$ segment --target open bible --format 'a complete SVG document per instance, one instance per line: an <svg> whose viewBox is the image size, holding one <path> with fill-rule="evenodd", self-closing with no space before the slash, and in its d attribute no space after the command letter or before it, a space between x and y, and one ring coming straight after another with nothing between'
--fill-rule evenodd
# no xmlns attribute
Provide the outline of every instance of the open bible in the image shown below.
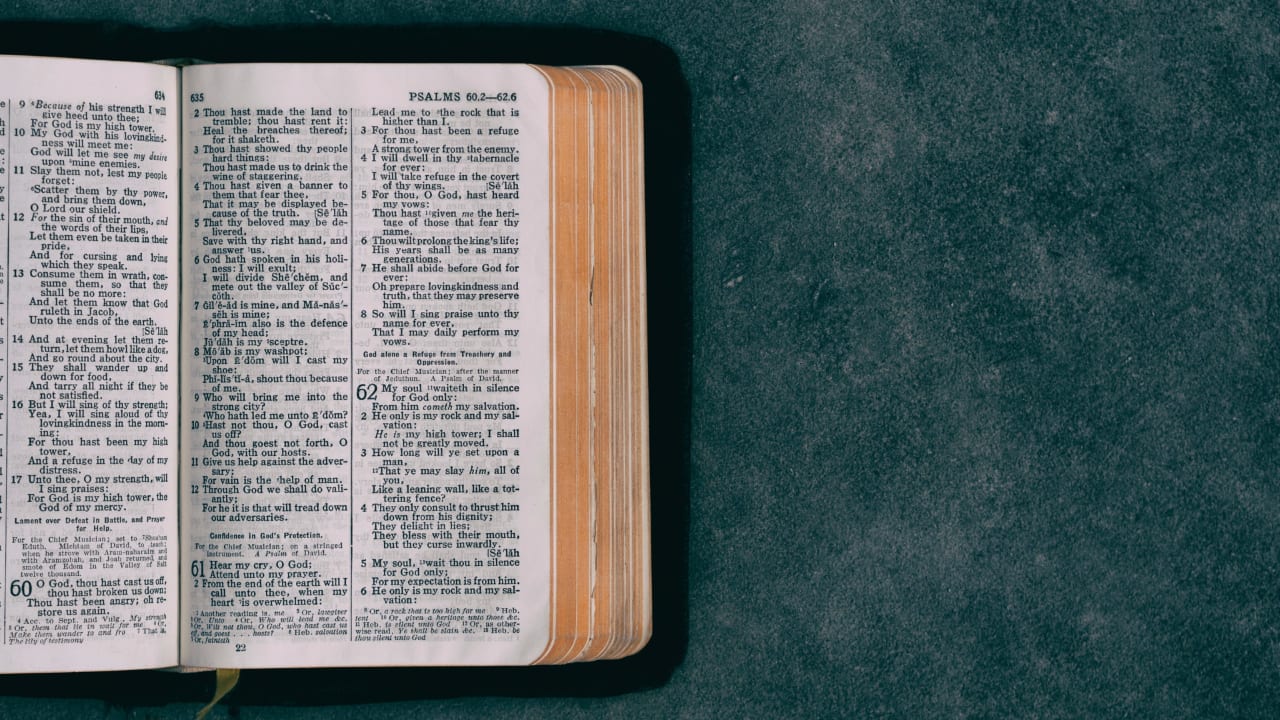
<svg viewBox="0 0 1280 720"><path fill-rule="evenodd" d="M643 647L651 632L641 85L622 69L487 65L146 64L0 56L1 402L0 673L187 667L247 668L382 665L521 665L623 657Z"/></svg>

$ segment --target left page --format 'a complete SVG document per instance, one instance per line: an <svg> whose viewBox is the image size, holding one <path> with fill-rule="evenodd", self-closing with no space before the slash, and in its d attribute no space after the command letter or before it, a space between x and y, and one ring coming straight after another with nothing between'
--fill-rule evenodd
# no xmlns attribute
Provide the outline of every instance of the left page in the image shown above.
<svg viewBox="0 0 1280 720"><path fill-rule="evenodd" d="M163 667L177 664L177 275L178 233L177 70L148 64L0 56L0 390L0 672L60 672Z"/></svg>

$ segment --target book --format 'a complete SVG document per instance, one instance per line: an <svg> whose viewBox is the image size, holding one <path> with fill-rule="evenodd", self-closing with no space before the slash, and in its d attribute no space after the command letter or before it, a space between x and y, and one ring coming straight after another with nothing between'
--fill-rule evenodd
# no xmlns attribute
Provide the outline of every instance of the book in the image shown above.
<svg viewBox="0 0 1280 720"><path fill-rule="evenodd" d="M141 669L551 664L623 657L641 649L652 633L641 87L623 68L476 64L159 64L0 56L0 216L3 226L0 494L0 673Z"/></svg>

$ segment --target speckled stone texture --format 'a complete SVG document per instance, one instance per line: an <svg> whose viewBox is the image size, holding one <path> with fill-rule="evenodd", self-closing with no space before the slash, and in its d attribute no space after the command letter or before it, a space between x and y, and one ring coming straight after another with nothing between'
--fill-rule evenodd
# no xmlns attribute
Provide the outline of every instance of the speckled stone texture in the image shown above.
<svg viewBox="0 0 1280 720"><path fill-rule="evenodd" d="M1115 3L791 2L507 3L171 2L10 3L0 19L102 21L153 29L294 24L279 54L324 55L315 44L353 24L443 23L462 26L419 44L422 55L637 64L649 85L658 626L653 648L632 661L550 670L335 671L252 675L215 718L272 719L815 717L1273 717L1280 704L1280 137L1280 12L1232 3L1170 3L1158 10ZM0 681L0 718L188 718L208 679L129 675ZM74 38L101 39L102 28L46 29L42 40L9 27L7 50L68 49ZM370 29L343 55L407 54L405 34L383 48ZM208 55L228 54L226 33L192 33ZM270 56L272 48L246 45L236 52ZM502 24L489 50L478 37Z"/></svg>

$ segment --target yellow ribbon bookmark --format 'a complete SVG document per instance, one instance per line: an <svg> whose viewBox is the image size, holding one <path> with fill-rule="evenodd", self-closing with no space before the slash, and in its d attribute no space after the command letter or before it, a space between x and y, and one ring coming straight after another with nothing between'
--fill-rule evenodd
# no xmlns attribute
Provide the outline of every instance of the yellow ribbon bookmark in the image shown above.
<svg viewBox="0 0 1280 720"><path fill-rule="evenodd" d="M203 720L206 716L236 685L240 677L240 669L234 669L218 668L216 672L216 683L214 695L207 705L200 709L195 716L195 720Z"/></svg>

